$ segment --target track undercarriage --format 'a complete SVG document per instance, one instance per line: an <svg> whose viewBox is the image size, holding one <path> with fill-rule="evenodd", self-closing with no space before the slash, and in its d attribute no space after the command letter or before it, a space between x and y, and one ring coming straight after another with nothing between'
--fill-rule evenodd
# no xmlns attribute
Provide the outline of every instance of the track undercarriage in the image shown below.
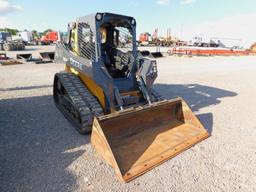
<svg viewBox="0 0 256 192"><path fill-rule="evenodd" d="M90 132L92 127L93 117L103 115L103 111L97 99L92 95L81 81L77 76L71 73L67 73L63 72L65 73L60 73L56 74L54 81L54 98L56 105L65 116L75 127L81 134L85 134Z"/></svg>

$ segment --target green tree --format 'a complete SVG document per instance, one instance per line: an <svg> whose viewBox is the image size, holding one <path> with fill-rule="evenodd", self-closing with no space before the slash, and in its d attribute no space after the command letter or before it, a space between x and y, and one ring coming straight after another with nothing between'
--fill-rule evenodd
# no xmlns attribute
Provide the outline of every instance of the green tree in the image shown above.
<svg viewBox="0 0 256 192"><path fill-rule="evenodd" d="M39 35L38 31L34 30L32 30L32 34L34 39L39 39L40 36Z"/></svg>
<svg viewBox="0 0 256 192"><path fill-rule="evenodd" d="M0 31L2 31L10 33L12 35L18 35L16 34L20 31L18 29L4 28L0 28Z"/></svg>

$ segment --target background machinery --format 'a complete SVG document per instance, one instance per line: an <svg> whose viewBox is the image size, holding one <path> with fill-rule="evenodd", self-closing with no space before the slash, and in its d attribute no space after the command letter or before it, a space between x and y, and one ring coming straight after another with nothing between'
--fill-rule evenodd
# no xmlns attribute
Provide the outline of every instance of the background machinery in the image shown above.
<svg viewBox="0 0 256 192"><path fill-rule="evenodd" d="M64 115L76 128L82 134L90 133L92 129L91 142L95 148L114 169L119 178L127 182L135 178L209 136L208 133L184 101L180 98L164 100L151 88L157 76L157 68L156 61L148 58L143 58L137 49L136 40L136 20L132 17L108 13L98 13L87 16L78 18L75 22L68 23L68 34L66 42L57 42L55 60L65 64L65 71L56 74L54 78L54 98L56 105Z"/></svg>
<svg viewBox="0 0 256 192"><path fill-rule="evenodd" d="M12 35L7 32L0 32L0 50L8 51L23 50L25 49L25 46L21 41L17 40L12 40L11 36Z"/></svg>
<svg viewBox="0 0 256 192"><path fill-rule="evenodd" d="M167 36L165 37L160 37L158 34L158 29L155 29L155 30L152 36L151 34L146 32L147 33L141 33L139 37L139 44L142 46L162 46L166 47L171 46L186 46L187 44L187 42L181 40L175 37L171 36L171 28L167 29Z"/></svg>
<svg viewBox="0 0 256 192"><path fill-rule="evenodd" d="M33 33L31 31L27 31L25 30L23 31L17 32L17 34L12 36L12 40L18 41L23 43L25 45L32 45L34 41Z"/></svg>
<svg viewBox="0 0 256 192"><path fill-rule="evenodd" d="M59 39L60 41L60 36L59 32L55 31L49 31L47 32L46 33L46 34L41 36L41 38L35 39L35 44L38 45L50 45L57 42Z"/></svg>
<svg viewBox="0 0 256 192"><path fill-rule="evenodd" d="M196 36L192 38L194 39L192 40L190 40L188 44L189 46L202 47L219 47L220 42L221 43L220 41L216 42L212 39L208 39L202 36Z"/></svg>

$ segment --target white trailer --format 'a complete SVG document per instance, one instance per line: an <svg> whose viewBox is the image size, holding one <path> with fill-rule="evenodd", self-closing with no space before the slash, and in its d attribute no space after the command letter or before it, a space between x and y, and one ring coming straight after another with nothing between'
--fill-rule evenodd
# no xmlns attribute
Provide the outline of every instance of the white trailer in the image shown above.
<svg viewBox="0 0 256 192"><path fill-rule="evenodd" d="M219 47L220 43L221 43L220 41L216 41L211 38L209 38L202 36L194 36L196 37L192 37L194 38L188 42L189 47L190 46L205 47Z"/></svg>
<svg viewBox="0 0 256 192"><path fill-rule="evenodd" d="M19 32L18 35L22 40L23 42L27 44L31 44L32 43L34 39L33 40L33 36L32 32L28 31L21 31L23 32Z"/></svg>

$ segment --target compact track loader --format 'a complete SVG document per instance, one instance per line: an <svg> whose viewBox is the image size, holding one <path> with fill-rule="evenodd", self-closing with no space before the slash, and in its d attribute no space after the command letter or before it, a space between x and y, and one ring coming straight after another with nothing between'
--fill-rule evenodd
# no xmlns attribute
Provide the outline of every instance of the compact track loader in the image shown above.
<svg viewBox="0 0 256 192"><path fill-rule="evenodd" d="M65 116L82 135L92 132L91 141L95 148L114 169L119 178L127 182L137 177L209 136L205 129L184 101L180 98L169 100L163 100L158 93L153 90L152 86L157 76L157 67L155 59L145 58L137 51L136 38L136 20L132 17L108 13L98 13L79 18L75 21L68 24L68 37L66 42L61 42L56 45L55 61L65 63L65 71L56 74L54 80L54 98L56 105Z"/></svg>

